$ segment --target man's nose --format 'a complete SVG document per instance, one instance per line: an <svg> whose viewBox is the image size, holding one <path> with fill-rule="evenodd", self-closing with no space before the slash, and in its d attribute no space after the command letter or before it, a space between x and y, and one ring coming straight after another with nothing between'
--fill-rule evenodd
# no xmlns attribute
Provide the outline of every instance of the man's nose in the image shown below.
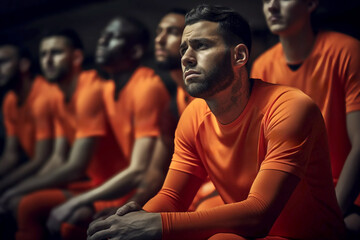
<svg viewBox="0 0 360 240"><path fill-rule="evenodd" d="M183 55L181 59L181 62L184 67L187 67L196 65L196 56L193 50L189 48L189 49L186 50L186 51Z"/></svg>

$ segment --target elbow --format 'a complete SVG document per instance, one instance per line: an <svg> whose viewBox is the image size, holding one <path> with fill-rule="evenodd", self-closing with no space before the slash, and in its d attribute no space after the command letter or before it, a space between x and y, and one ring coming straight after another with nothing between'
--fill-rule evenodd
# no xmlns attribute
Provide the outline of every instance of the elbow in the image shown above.
<svg viewBox="0 0 360 240"><path fill-rule="evenodd" d="M129 169L130 173L131 176L132 174L132 178L135 185L137 186L142 182L145 177L146 173L146 168L133 167L135 168L130 167Z"/></svg>

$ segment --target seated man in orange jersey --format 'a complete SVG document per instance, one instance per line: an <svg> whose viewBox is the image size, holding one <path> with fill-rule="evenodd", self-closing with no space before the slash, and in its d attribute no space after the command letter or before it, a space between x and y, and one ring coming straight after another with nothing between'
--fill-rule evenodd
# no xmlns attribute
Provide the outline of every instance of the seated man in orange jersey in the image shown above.
<svg viewBox="0 0 360 240"><path fill-rule="evenodd" d="M141 206L142 206L159 191L164 181L170 162L173 153L174 131L179 117L187 106L193 99L185 90L184 83L182 79L182 74L179 49L183 30L185 25L185 18L186 10L176 8L169 11L163 16L156 29L155 46L155 57L156 63L160 71L160 76L167 81L171 81L177 85L175 94L173 94L169 108L165 111L165 115L161 118L162 130L162 135L157 141L152 159L146 174L133 197L128 201L132 201ZM209 207L209 202L214 203L219 202L209 198L213 195L214 188L209 188L210 183L201 188L203 190L197 196L191 207L193 209L200 203L204 202L205 199L209 199L205 204L200 205L203 207ZM100 212L94 216L95 219L99 217L105 217L115 213L119 206L117 205Z"/></svg>
<svg viewBox="0 0 360 240"><path fill-rule="evenodd" d="M336 187L336 193L339 204L345 218L345 222L349 230L357 234L356 240L360 238L360 126L360 41L352 37L338 32L314 29L311 15L315 14L319 4L319 0L306 0L282 1L270 0L263 2L263 11L270 31L279 37L280 42L260 56L254 63L251 73L252 77L262 79L267 82L286 85L298 88L311 97L320 109L323 115L327 129L332 167L333 180Z"/></svg>
<svg viewBox="0 0 360 240"><path fill-rule="evenodd" d="M53 118L53 96L51 93L49 84L42 77L34 75L32 59L28 51L15 43L10 42L0 45L0 87L10 89L5 96L2 108L7 135L5 149L0 160L0 196L6 196L14 186L37 172L45 163L48 159L51 153L53 142L54 133ZM5 201L5 197L0 198L0 207L2 212L0 216L1 220L1 233L7 232L11 227L10 219L13 217L8 215L18 202L18 198L11 201ZM23 158L27 158L28 161L19 164ZM0 234L0 238L8 238Z"/></svg>
<svg viewBox="0 0 360 240"><path fill-rule="evenodd" d="M88 229L88 240L102 239L235 239L257 238L274 239L343 239L344 225L333 187L325 127L320 111L310 98L297 89L265 83L260 80L249 79L246 67L251 46L251 32L248 24L235 10L219 6L200 5L187 13L180 49L183 74L186 89L190 95L201 98L192 101L181 116L175 135L175 150L168 174L161 191L144 206L144 210L127 208L130 212L113 215L106 219L93 222ZM210 209L193 212L186 212L196 192L208 175L226 204Z"/></svg>
<svg viewBox="0 0 360 240"><path fill-rule="evenodd" d="M112 20L104 29L98 41L96 53L96 63L110 75L111 79L105 82L103 87L104 107L109 124L121 152L112 154L117 157L117 161L126 166L120 172L100 186L80 195L74 197L65 203L52 210L47 224L50 230L55 233L60 231L63 239L79 239L86 238L86 229L95 212L114 205L119 206L124 204L141 182L149 165L160 131L160 117L170 99L169 93L161 80L152 69L140 65L149 41L149 34L145 26L134 18L119 17ZM165 148L156 153L161 156Z"/></svg>
<svg viewBox="0 0 360 240"><path fill-rule="evenodd" d="M119 151L114 137L108 128L102 96L102 85L95 71L82 71L81 67L83 58L82 49L82 44L76 33L70 30L66 30L48 34L40 42L40 64L46 79L59 86L52 86L50 93L57 96L55 104L55 132L56 138L53 152L47 163L38 175L32 177L10 189L1 199L5 202L13 202L14 198L22 197L17 209L18 230L17 239L29 238L36 239L42 239L46 237L46 221L49 213L52 208L74 195L99 185L122 168L124 164L118 163L116 155ZM51 190L37 191L50 188Z"/></svg>
<svg viewBox="0 0 360 240"><path fill-rule="evenodd" d="M15 44L9 43L0 46L1 87L8 87L9 91L4 98L3 109L4 119L7 135L5 149L0 161L0 174L1 178L0 187L0 194L4 193L5 190L34 173L39 169L48 158L51 152L54 132L53 123L53 111L52 107L53 98L49 91L50 86L42 77L33 75L32 59L28 51L20 46ZM15 167L20 160L22 151L31 160L19 167Z"/></svg>

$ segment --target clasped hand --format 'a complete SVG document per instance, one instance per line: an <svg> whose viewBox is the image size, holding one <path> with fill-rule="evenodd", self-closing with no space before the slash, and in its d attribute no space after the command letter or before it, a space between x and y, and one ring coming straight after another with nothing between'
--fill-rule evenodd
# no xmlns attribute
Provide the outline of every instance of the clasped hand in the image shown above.
<svg viewBox="0 0 360 240"><path fill-rule="evenodd" d="M149 213L143 210L140 210L140 208L135 202L131 202L118 209L117 213L105 219L96 220L92 222L89 226L88 231L88 240L116 239L127 240L143 240L141 239L156 240L161 239L162 228L161 217L159 213Z"/></svg>

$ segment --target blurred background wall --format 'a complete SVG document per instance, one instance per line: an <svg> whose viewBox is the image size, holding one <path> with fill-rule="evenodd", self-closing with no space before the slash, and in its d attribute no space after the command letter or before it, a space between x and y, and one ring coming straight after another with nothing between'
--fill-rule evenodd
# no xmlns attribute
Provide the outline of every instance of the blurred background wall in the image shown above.
<svg viewBox="0 0 360 240"><path fill-rule="evenodd" d="M162 0L49 0L0 0L0 38L5 38L14 37L20 40L37 57L39 39L45 30L55 28L61 29L70 27L74 29L80 34L85 46L85 68L89 68L93 67L93 55L97 40L102 29L110 19L117 15L122 14L131 15L136 17L143 21L148 27L153 37L156 26L163 14L168 10L175 7L179 7L189 9L201 3L219 4L229 6L239 11L249 22L253 31L254 44L252 58L254 58L263 51L275 43L278 40L268 32L262 12L262 0L223 0L219 1L201 0L182 0L180 1ZM317 19L320 25L324 28L328 28L347 33L359 39L360 35L360 22L358 18L360 7L360 0L323 0Z"/></svg>

